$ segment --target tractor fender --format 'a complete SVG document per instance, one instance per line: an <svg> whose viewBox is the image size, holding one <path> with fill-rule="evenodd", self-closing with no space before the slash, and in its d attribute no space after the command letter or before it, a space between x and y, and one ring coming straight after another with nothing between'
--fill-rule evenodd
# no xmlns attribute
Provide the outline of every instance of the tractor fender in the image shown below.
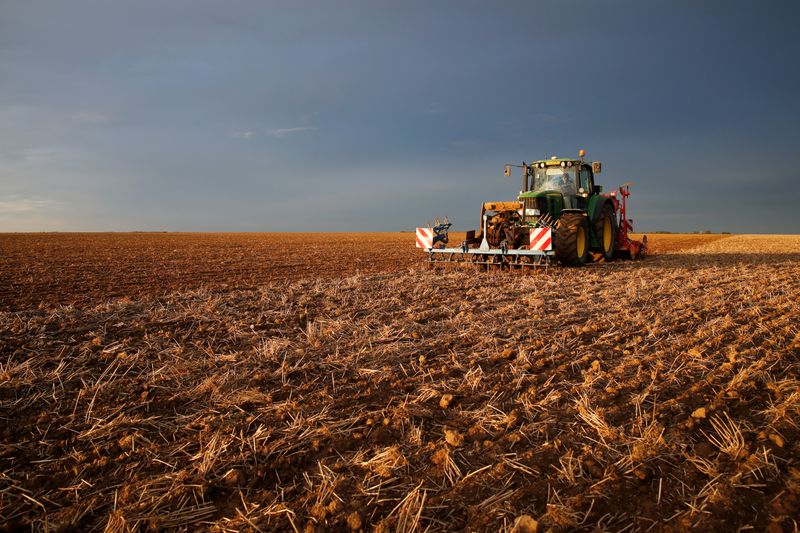
<svg viewBox="0 0 800 533"><path fill-rule="evenodd" d="M595 195L589 198L588 208L587 210L590 221L595 222L600 216L606 204L612 204L612 209L614 209L614 205L609 198L597 195Z"/></svg>

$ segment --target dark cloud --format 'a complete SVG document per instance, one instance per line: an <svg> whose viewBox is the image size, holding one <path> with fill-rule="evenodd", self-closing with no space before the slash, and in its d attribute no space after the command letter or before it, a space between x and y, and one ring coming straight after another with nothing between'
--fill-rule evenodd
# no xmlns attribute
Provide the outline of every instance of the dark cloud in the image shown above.
<svg viewBox="0 0 800 533"><path fill-rule="evenodd" d="M501 176L502 163L576 153L580 147L605 163L601 180L609 187L627 180L636 182L633 209L641 229L799 232L800 213L790 201L797 172L791 160L798 143L798 9L793 2L587 2L566 0L529 3L427 2L134 2L3 2L0 7L0 206L2 229L343 230L405 230L445 212L462 228L474 225L481 200L512 198L519 185Z"/></svg>

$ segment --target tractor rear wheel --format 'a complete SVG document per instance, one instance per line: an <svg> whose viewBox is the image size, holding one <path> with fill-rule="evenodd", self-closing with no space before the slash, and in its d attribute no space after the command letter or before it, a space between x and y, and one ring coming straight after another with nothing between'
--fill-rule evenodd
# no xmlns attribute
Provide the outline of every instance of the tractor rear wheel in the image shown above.
<svg viewBox="0 0 800 533"><path fill-rule="evenodd" d="M612 261L614 257L615 246L617 230L613 208L610 204L606 204L603 208L599 216L593 224L595 238L599 245L602 254L605 261Z"/></svg>
<svg viewBox="0 0 800 533"><path fill-rule="evenodd" d="M579 266L585 264L588 258L589 238L588 223L585 215L578 213L568 213L561 216L556 227L555 236L555 247L556 257L561 264L569 266Z"/></svg>

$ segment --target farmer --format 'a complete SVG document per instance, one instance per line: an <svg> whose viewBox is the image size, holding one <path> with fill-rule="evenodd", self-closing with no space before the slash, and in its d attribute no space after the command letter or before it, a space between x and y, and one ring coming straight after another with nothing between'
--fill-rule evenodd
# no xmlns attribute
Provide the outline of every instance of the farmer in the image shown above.
<svg viewBox="0 0 800 533"><path fill-rule="evenodd" d="M574 208L575 198L576 193L575 186L568 172L564 172L560 179L559 187L563 194L564 202L564 209L570 209Z"/></svg>

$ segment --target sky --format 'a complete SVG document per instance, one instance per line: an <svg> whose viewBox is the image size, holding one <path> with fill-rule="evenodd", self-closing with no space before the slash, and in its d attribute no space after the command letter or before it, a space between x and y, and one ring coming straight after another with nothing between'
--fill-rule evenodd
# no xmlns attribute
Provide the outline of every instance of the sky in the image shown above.
<svg viewBox="0 0 800 533"><path fill-rule="evenodd" d="M0 231L405 231L447 214L459 231L478 226L481 201L514 199L520 187L520 177L504 178L502 165L587 151L587 159L603 161L603 171L595 180L609 189L633 181L630 207L636 231L729 231L737 233L800 233L797 186L800 145L800 4L795 1L423 1L219 1L0 0Z"/></svg>

